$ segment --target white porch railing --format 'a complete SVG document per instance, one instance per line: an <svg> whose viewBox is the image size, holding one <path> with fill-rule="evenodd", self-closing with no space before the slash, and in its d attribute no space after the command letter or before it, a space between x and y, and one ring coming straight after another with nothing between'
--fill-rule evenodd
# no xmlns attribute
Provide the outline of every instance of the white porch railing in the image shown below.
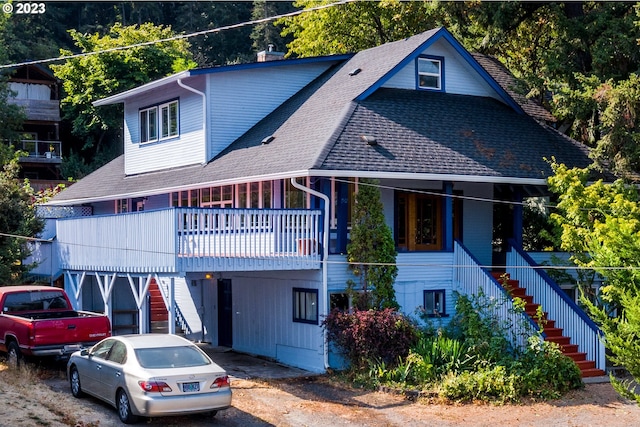
<svg viewBox="0 0 640 427"><path fill-rule="evenodd" d="M508 331L511 335L511 342L518 347L526 347L528 339L536 332L537 327L531 318L522 311L516 310L513 304L513 300L507 292L475 258L458 242L454 243L454 262L456 267L454 271L454 290L465 295L478 295L482 293L491 301L496 301L495 310L496 317L504 321Z"/></svg>
<svg viewBox="0 0 640 427"><path fill-rule="evenodd" d="M579 345L579 351L587 353L587 359L595 361L597 368L605 370L606 366L605 347L601 339L601 332L597 326L562 290L535 262L531 257L512 245L510 250L507 254L507 273L514 279L520 281L520 286L527 289L527 294L534 296L534 302L541 305L543 310L548 313L548 318L556 321L556 327L562 328L565 336L571 337L573 343Z"/></svg>
<svg viewBox="0 0 640 427"><path fill-rule="evenodd" d="M160 210L113 215L61 219L57 220L57 242L63 269L76 270L157 273L199 271L203 272L226 271L295 269L317 269L320 265L322 251L319 244L322 240L320 229L321 210L221 209L169 208Z"/></svg>

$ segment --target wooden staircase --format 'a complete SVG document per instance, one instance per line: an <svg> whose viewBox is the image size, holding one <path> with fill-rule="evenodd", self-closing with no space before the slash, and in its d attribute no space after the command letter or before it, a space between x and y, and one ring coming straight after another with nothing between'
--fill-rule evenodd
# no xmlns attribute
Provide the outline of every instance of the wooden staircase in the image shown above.
<svg viewBox="0 0 640 427"><path fill-rule="evenodd" d="M152 279L148 291L150 303L150 329L151 333L169 333L169 319L168 312L158 285L154 279Z"/></svg>
<svg viewBox="0 0 640 427"><path fill-rule="evenodd" d="M546 312L542 313L539 320L538 311L540 305L534 302L532 296L526 294L526 289L519 286L519 281L511 279L504 272L492 272L492 276L514 297L522 298L525 302L525 313L529 315L537 325L540 320L543 324L543 332L545 335L545 341L554 342L558 344L562 353L573 360L579 368L583 378L592 377L597 377L606 375L605 371L596 368L595 361L586 360L586 353L579 351L578 345L571 343L571 338L563 335L563 329L556 327L555 320L548 319Z"/></svg>

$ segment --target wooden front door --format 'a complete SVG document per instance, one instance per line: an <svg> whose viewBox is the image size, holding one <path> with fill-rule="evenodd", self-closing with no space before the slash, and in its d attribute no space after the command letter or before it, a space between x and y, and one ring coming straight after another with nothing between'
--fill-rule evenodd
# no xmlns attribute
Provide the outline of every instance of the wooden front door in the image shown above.
<svg viewBox="0 0 640 427"><path fill-rule="evenodd" d="M442 249L442 206L441 197L436 196L412 193L402 193L398 195L397 225L396 229L397 233L398 247L408 251L438 250Z"/></svg>

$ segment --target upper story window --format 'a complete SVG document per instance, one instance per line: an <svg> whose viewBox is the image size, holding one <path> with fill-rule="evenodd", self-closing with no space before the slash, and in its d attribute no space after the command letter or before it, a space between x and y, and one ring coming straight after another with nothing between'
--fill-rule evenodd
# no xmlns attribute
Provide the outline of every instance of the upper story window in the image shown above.
<svg viewBox="0 0 640 427"><path fill-rule="evenodd" d="M419 57L417 60L417 74L418 88L442 91L443 89L443 64L444 60L443 58L429 57Z"/></svg>
<svg viewBox="0 0 640 427"><path fill-rule="evenodd" d="M177 99L169 102L139 110L140 128L140 143L155 141L174 137L179 135L179 113L178 115L179 103Z"/></svg>

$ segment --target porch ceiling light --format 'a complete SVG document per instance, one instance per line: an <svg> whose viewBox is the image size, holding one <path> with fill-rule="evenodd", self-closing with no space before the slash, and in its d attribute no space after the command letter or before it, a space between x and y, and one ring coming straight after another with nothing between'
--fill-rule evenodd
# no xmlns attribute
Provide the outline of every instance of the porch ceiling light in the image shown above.
<svg viewBox="0 0 640 427"><path fill-rule="evenodd" d="M377 145L377 141L376 137L369 135L361 135L360 138L362 141L367 143L367 144L372 146Z"/></svg>
<svg viewBox="0 0 640 427"><path fill-rule="evenodd" d="M275 138L275 136L274 135L270 135L266 137L260 142L264 145L268 144L274 140Z"/></svg>
<svg viewBox="0 0 640 427"><path fill-rule="evenodd" d="M354 76L358 74L362 71L361 68L357 68L353 69L353 70L349 72L349 76Z"/></svg>

